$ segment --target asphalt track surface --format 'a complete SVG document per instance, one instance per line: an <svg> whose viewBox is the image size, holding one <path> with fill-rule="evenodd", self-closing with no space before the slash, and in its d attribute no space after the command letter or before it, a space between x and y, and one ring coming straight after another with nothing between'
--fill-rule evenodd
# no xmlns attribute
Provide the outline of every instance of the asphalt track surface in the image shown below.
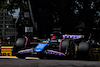
<svg viewBox="0 0 100 67"><path fill-rule="evenodd" d="M65 60L51 59L46 59L32 60L18 59L0 59L0 67L100 67L100 61L93 61L79 60Z"/></svg>

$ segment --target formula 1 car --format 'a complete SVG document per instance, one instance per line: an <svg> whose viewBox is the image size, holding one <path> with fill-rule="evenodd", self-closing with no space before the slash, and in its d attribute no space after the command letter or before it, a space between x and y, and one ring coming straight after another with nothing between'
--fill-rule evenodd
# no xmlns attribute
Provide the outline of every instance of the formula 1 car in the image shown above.
<svg viewBox="0 0 100 67"><path fill-rule="evenodd" d="M63 38L59 44L58 50L52 49L52 48L51 44L52 45L49 41L49 43L39 43L35 49L33 50L36 52L41 55L38 55L41 57L45 55L52 55L63 56L67 58L80 58L78 57L83 58L89 58L90 44L89 42L88 44L88 42L84 40L84 35L78 35L74 34L76 35L63 35Z"/></svg>
<svg viewBox="0 0 100 67"><path fill-rule="evenodd" d="M16 47L19 48L15 50L17 50L16 55L17 53L18 57L23 57L28 56L33 54L37 54L38 57L41 58L47 57L48 55L59 56L63 56L67 58L72 58L70 59L74 58L72 59L76 58L75 59L79 58L84 59L90 59L90 56L93 54L90 54L94 51L90 49L94 48L93 47L93 45L97 45L96 41L94 44L93 40L90 39L90 41L84 39L85 36L80 34L77 34L73 35L75 34L71 34L69 35L63 35L63 38L60 42L59 39L55 39L56 36L54 36L51 38L52 39L48 41L48 40L42 42L38 44L37 45L35 48L30 47L28 48L22 49L24 45L25 41L25 39L21 38L20 37L17 41L16 43ZM17 43L18 41L22 41L19 43Z"/></svg>

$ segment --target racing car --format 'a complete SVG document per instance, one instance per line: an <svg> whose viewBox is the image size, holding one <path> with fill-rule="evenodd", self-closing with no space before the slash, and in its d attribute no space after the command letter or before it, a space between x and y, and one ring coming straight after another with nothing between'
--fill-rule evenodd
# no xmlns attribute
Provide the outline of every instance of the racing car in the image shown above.
<svg viewBox="0 0 100 67"><path fill-rule="evenodd" d="M66 59L68 57L73 58L81 56L83 56L83 55L87 57L88 56L89 48L90 44L86 42L85 42L83 38L84 38L84 35L63 35L63 39L60 41L58 50L55 50L55 48L53 48L54 43L53 46L50 42L48 43L39 43L35 49L33 50L36 52L41 54L42 55L38 55L42 57L43 56L46 54L53 55L66 56ZM52 48L54 49L51 49Z"/></svg>
<svg viewBox="0 0 100 67"><path fill-rule="evenodd" d="M79 58L84 59L90 59L91 54L92 56L93 49L92 51L93 45L97 45L98 42L94 42L94 40L90 39L86 40L85 37L85 35L79 34L65 34L67 35L63 35L63 39L61 40L57 39L57 37L55 36L51 36L53 37L49 40L44 41L38 44L37 45L35 48L30 47L28 48L23 49L22 50L23 45L24 47L25 39L22 38L21 40L20 38L16 41L18 42L18 40L22 42L18 44L18 43L16 43L16 47L20 50L17 50L17 54L20 58L20 56L23 57L28 56L33 54L37 54L38 57L41 58L47 57L49 55L58 56L62 56L66 58L70 58L73 59L71 58L75 59ZM21 49L19 49L20 47Z"/></svg>
<svg viewBox="0 0 100 67"><path fill-rule="evenodd" d="M37 54L39 58L43 58L47 55L53 55L66 56L70 56L71 57L76 56L76 54L78 50L82 52L86 51L84 52L88 51L89 45L90 44L86 44L88 43L82 41L82 38L85 36L81 35L63 35L63 39L60 41L61 40L57 39L57 36L51 36L53 37L49 40L43 41L43 42L38 44L35 48L30 47L24 48L25 44L25 38L19 38L16 42L16 51L17 49L16 54L17 56L22 58L23 56L25 59L25 56L30 56L28 55L32 54L36 53ZM84 44L87 46L82 45ZM77 47L78 45L78 49Z"/></svg>

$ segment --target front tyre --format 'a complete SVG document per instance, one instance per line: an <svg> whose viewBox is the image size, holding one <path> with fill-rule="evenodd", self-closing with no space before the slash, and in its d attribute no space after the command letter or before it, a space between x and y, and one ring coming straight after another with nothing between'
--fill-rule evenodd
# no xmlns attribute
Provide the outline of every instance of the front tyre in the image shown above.
<svg viewBox="0 0 100 67"><path fill-rule="evenodd" d="M61 52L65 53L66 49L69 47L70 41L69 39L66 39L62 41L61 44Z"/></svg>

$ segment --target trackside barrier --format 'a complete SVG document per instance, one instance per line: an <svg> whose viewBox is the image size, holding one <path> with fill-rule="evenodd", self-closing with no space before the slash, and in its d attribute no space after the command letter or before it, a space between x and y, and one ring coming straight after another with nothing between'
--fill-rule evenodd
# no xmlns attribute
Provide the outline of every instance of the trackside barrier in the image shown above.
<svg viewBox="0 0 100 67"><path fill-rule="evenodd" d="M1 38L0 40L0 56L1 54Z"/></svg>
<svg viewBox="0 0 100 67"><path fill-rule="evenodd" d="M1 45L1 38L0 40L0 47Z"/></svg>
<svg viewBox="0 0 100 67"><path fill-rule="evenodd" d="M100 48L91 48L93 49L92 54L92 59L95 60L99 60L100 62Z"/></svg>
<svg viewBox="0 0 100 67"><path fill-rule="evenodd" d="M13 46L1 46L1 55L4 56L12 56L12 52Z"/></svg>

